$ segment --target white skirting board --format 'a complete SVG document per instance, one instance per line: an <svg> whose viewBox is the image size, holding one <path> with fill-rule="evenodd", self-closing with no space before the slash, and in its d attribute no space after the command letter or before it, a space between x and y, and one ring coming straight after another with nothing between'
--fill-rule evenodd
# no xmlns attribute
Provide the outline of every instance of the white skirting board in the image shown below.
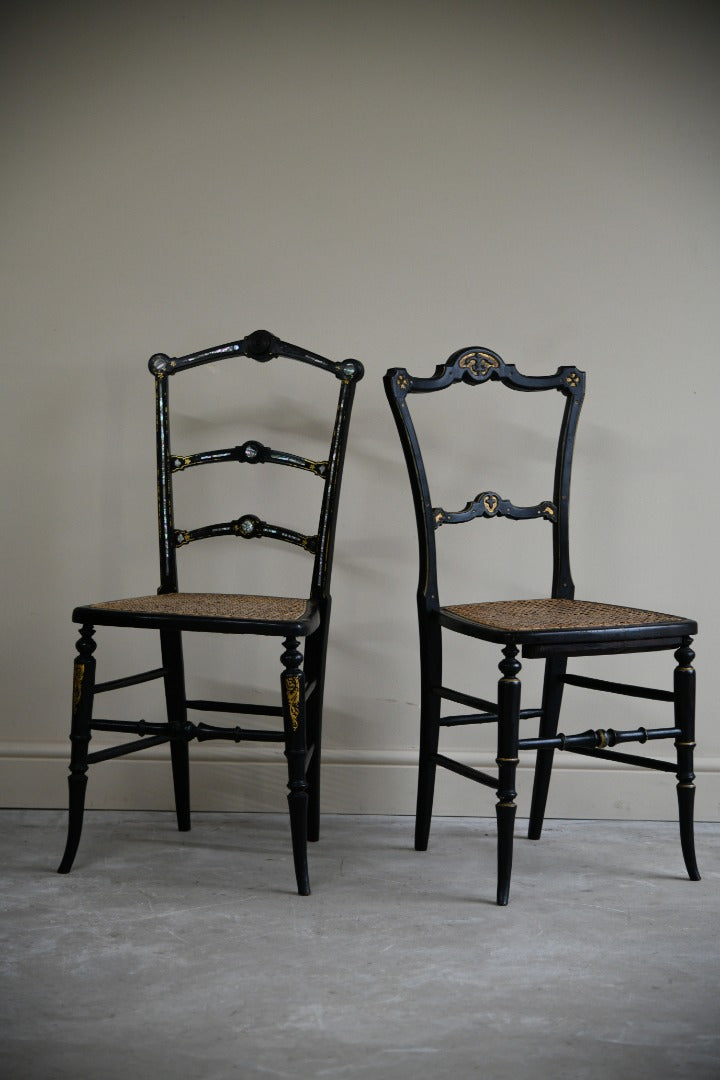
<svg viewBox="0 0 720 1080"><path fill-rule="evenodd" d="M557 754L548 805L547 817L650 820L672 820L677 816L674 774L591 762L571 754ZM191 806L197 811L284 811L287 774L281 749L229 745L211 747L191 745ZM322 811L328 813L414 815L417 753L413 750L353 751L329 749L324 751L322 775ZM124 759L100 763L89 770L87 808L99 809L171 810L173 805L169 752L164 745ZM0 745L0 807L55 808L66 805L69 747L67 741L49 744L7 743ZM439 769L436 787L435 813L452 816L494 816L494 791ZM698 757L696 764L696 820L720 821L720 759ZM522 817L528 814L532 784L533 754L528 754L517 772L518 812ZM458 760L491 773L495 768L492 755L457 753ZM103 745L93 738L93 750Z"/></svg>

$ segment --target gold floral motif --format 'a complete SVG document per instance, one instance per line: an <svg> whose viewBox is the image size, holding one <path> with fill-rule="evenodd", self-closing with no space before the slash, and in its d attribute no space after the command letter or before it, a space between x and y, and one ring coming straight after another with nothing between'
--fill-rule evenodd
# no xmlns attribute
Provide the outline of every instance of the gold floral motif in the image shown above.
<svg viewBox="0 0 720 1080"><path fill-rule="evenodd" d="M300 681L298 675L285 677L285 689L288 706L290 720L293 732L298 728L300 704Z"/></svg>
<svg viewBox="0 0 720 1080"><path fill-rule="evenodd" d="M438 510L435 514L434 519L436 526L440 526L444 519L444 514L442 510Z"/></svg>
<svg viewBox="0 0 720 1080"><path fill-rule="evenodd" d="M573 372L567 376L566 381L568 385L574 388L578 386L580 382L580 378L578 374Z"/></svg>
<svg viewBox="0 0 720 1080"><path fill-rule="evenodd" d="M487 353L480 351L477 351L463 355L459 361L459 367L468 370L477 378L486 378L492 369L498 369L500 365L497 358Z"/></svg>
<svg viewBox="0 0 720 1080"><path fill-rule="evenodd" d="M482 500L484 509L490 514L494 514L498 507L498 500L497 496L490 494L486 494Z"/></svg>
<svg viewBox="0 0 720 1080"><path fill-rule="evenodd" d="M397 385L400 390L407 390L409 383L407 376L402 373L398 373L396 381Z"/></svg>
<svg viewBox="0 0 720 1080"><path fill-rule="evenodd" d="M83 680L85 669L85 664L75 664L74 668L73 683L73 710L76 710L79 705L81 697Z"/></svg>
<svg viewBox="0 0 720 1080"><path fill-rule="evenodd" d="M548 503L543 508L543 513L549 518L555 518L555 509L553 505Z"/></svg>

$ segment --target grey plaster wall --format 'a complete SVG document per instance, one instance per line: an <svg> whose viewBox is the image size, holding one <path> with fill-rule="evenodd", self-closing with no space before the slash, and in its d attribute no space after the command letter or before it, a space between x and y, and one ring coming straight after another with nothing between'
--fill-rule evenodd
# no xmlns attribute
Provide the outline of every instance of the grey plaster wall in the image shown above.
<svg viewBox="0 0 720 1080"><path fill-rule="evenodd" d="M717 8L715 4L407 2L147 2L8 5L2 43L2 289L3 677L0 764L6 803L56 806L64 801L73 605L156 588L152 389L144 362L153 351L179 353L236 338L261 326L331 357L359 356L368 372L358 392L338 537L328 689L326 807L338 810L412 812L419 667L414 619L415 538L407 480L379 379L391 363L426 373L461 345L488 345L531 374L575 362L590 374L579 438L572 525L577 595L695 616L700 621L699 810L708 819L720 810L720 745L712 708L717 698L717 300L720 253ZM500 390L494 386L422 419L441 502L459 505L487 485L519 499L545 497L551 461L550 415L522 400L510 426L502 428ZM443 598L451 601L544 595L549 587L549 538L544 527L480 522L445 534ZM177 392L182 449L196 450L258 435L246 421L260 375L205 368ZM661 817L674 814L672 783L663 777L613 776L575 760L559 768L550 813ZM279 592L303 588L308 564L290 554L227 540L186 554L186 587ZM282 766L253 751L258 766L236 766L234 750L196 747L195 802L204 808L269 808L283 804ZM265 642L239 655L232 641L188 647L194 692L224 695L238 682L249 694L277 685L277 655ZM165 807L171 786L159 754L151 761L108 765L90 787L94 805ZM181 512L198 525L211 495L228 496L214 520L258 509L259 483L240 499L240 470L187 487ZM151 635L106 634L98 654L108 678L156 659ZM323 395L294 414L291 391L272 373L273 399L309 453L322 443ZM567 727L643 721L652 714L629 702L614 714L569 692ZM462 647L448 666L469 688L491 693L497 656ZM595 663L592 671L668 686L668 656ZM448 776L438 800L445 812L491 812L490 798ZM464 732L454 746L470 760L492 759L492 746ZM139 691L127 694L128 715L159 716L160 701ZM290 524L299 499L291 490L279 498ZM509 450L525 452L526 465L511 473ZM537 673L528 669L528 704L537 688Z"/></svg>

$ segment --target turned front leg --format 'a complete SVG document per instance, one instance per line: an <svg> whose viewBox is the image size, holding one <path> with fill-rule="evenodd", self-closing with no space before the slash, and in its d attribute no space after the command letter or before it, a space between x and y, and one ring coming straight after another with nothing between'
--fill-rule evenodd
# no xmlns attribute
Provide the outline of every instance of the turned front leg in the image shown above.
<svg viewBox="0 0 720 1080"><path fill-rule="evenodd" d="M94 627L90 625L82 625L80 637L76 644L77 652L73 670L73 689L71 731L70 735L71 749L70 774L68 778L69 801L68 831L65 851L58 872L64 874L70 871L78 848L83 824L85 796L87 781L87 769L88 747L91 737L91 728L95 681L95 662L93 654L97 646L93 639Z"/></svg>
<svg viewBox="0 0 720 1080"><path fill-rule="evenodd" d="M306 729L305 682L302 666L303 656L298 650L298 639L289 638L284 641L284 651L281 658L284 669L281 679L283 714L285 737L285 753L288 764L288 800L294 863L299 895L310 895L310 887L307 860L308 809L308 785L306 775L306 756L307 750Z"/></svg>
<svg viewBox="0 0 720 1080"><path fill-rule="evenodd" d="M498 752L496 760L498 767L498 799L496 807L498 835L498 863L497 904L503 906L508 903L512 865L516 792L515 788L518 753L520 695L521 686L517 676L522 667L517 658L518 648L511 644L503 649L504 658L499 665L502 676L498 685Z"/></svg>
<svg viewBox="0 0 720 1080"><path fill-rule="evenodd" d="M693 769L693 760L695 744L695 671L692 665L695 654L690 646L692 639L688 637L675 653L677 664L674 674L674 702L676 726L682 731L675 743L677 755L677 788L681 845L686 868L691 880L700 880L695 854L694 839L694 821L695 775Z"/></svg>

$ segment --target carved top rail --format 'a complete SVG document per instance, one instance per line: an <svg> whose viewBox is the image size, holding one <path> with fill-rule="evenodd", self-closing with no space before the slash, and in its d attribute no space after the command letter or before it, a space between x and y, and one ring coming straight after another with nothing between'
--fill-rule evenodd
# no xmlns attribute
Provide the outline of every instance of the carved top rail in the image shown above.
<svg viewBox="0 0 720 1080"><path fill-rule="evenodd" d="M573 366L559 367L553 376L528 376L519 372L514 364L507 364L497 353L485 348L466 348L453 353L445 363L437 366L432 376L424 378L412 376L403 368L394 369L392 373L395 394L401 399L408 393L421 393L439 390L461 381L469 385L476 385L491 381L499 381L510 388L529 392L554 388L567 395L582 399L584 393L585 373Z"/></svg>

